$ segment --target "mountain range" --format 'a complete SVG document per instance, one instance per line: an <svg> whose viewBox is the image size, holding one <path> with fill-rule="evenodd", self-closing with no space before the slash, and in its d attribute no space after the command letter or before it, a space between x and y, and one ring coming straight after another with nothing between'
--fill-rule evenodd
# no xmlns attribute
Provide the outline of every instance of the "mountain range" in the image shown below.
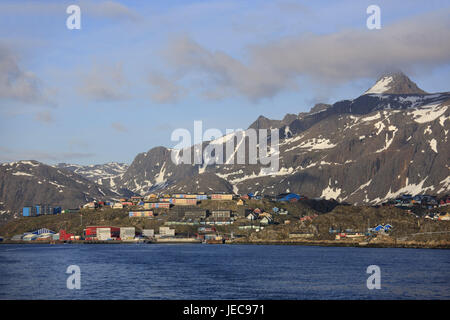
<svg viewBox="0 0 450 320"><path fill-rule="evenodd" d="M262 164L212 164L208 165L174 164L171 159L171 149L159 146L137 155L130 165L113 163L87 166L61 164L51 167L34 161L0 165L0 199L3 212L16 210L27 201L68 201L71 206L91 198L112 197L131 193L144 195L153 192L224 192L268 194L273 195L285 192L296 192L311 198L319 197L358 204L377 204L403 193L443 195L450 192L450 151L448 137L450 126L450 92L430 94L422 90L403 73L397 72L384 75L378 79L374 85L357 98L339 101L333 104L316 104L310 111L297 114L287 114L280 120L269 119L260 115L247 129L274 129L279 131L279 170L273 173ZM203 142L203 147L210 145L225 149L226 136L212 141ZM248 138L234 136L235 148L243 145L248 152ZM59 194L64 197L51 197L48 192ZM194 153L194 146L182 152ZM49 181L65 186L59 188ZM71 199L65 198L71 189ZM45 182L45 188L37 181Z"/></svg>

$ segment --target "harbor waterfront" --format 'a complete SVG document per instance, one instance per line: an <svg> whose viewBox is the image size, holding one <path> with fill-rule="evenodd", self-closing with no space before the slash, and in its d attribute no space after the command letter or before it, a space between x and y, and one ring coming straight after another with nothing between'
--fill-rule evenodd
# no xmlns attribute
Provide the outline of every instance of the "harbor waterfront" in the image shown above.
<svg viewBox="0 0 450 320"><path fill-rule="evenodd" d="M307 246L252 245L135 244L99 245L59 244L54 245L44 244L26 245L20 244L0 245L0 299L450 299L450 252L446 250L407 249L399 248L364 248ZM369 265L378 265L381 271L381 290L369 290L365 284L369 275L366 271ZM69 290L66 286L68 275L65 270L72 265L79 266L81 273L81 289Z"/></svg>

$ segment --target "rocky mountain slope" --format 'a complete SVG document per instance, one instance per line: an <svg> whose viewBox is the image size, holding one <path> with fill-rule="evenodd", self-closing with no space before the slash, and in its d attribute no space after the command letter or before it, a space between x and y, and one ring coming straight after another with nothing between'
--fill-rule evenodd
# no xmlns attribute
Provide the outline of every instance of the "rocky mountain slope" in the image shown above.
<svg viewBox="0 0 450 320"><path fill-rule="evenodd" d="M104 199L110 200L120 198L121 195L112 191L106 187L100 186L78 174L64 169L57 168L34 161L20 161L0 164L0 200L1 204L0 209L0 220L6 220L21 213L22 206L37 204L44 204L59 205L65 208L73 208L95 199L99 200Z"/></svg>
<svg viewBox="0 0 450 320"><path fill-rule="evenodd" d="M400 72L393 73L387 74L378 79L374 86L373 86L364 93L366 94L428 94L418 87L414 82L410 80L407 76Z"/></svg>
<svg viewBox="0 0 450 320"><path fill-rule="evenodd" d="M77 173L85 178L98 183L102 179L108 179L113 178L125 173L128 168L128 164L113 162L104 164L88 165L82 165L62 163L55 165L56 168L60 168L68 170Z"/></svg>
<svg viewBox="0 0 450 320"><path fill-rule="evenodd" d="M309 112L296 115L288 114L281 120L273 120L260 116L248 129L278 129L280 138L279 151L279 171L271 172L262 164L211 164L206 167L201 165L176 165L171 160L170 149L158 147L138 155L123 176L102 180L103 185L124 187L141 194L162 190L186 192L207 191L212 189L216 192L251 192L263 194L275 194L283 192L295 192L311 197L331 198L354 203L376 204L402 193L425 193L441 195L450 192L450 180L448 160L450 156L448 133L450 126L450 92L431 94L425 93L403 74L395 73L381 77L373 87L356 99L339 101L331 105L318 104ZM234 137L236 149L244 147L248 155L248 141L240 137ZM225 155L225 142L230 137L224 137L203 145L221 145ZM193 153L192 149L184 151Z"/></svg>

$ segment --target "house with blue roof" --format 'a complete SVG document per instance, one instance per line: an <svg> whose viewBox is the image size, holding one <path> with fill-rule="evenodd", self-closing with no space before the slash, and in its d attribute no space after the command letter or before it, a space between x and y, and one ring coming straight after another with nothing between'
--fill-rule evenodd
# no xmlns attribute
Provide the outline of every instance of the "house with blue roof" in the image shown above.
<svg viewBox="0 0 450 320"><path fill-rule="evenodd" d="M289 202L296 201L300 200L300 195L293 193L282 193L284 194L280 194L276 197L276 201L278 201L283 202L281 201Z"/></svg>

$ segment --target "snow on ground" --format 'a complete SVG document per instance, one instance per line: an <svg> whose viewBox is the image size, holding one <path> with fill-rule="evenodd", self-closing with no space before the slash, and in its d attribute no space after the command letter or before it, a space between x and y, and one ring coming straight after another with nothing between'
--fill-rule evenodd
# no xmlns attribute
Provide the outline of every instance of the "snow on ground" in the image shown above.
<svg viewBox="0 0 450 320"><path fill-rule="evenodd" d="M381 118L381 113L379 112L378 111L375 115L367 117L361 119L361 121L366 122L367 122L379 119Z"/></svg>
<svg viewBox="0 0 450 320"><path fill-rule="evenodd" d="M324 139L320 138L316 139L317 138L313 138L305 141L298 145L288 149L284 152L288 152L298 148L307 149L308 149L308 151L316 150L320 150L333 148L337 145L331 143L329 139Z"/></svg>
<svg viewBox="0 0 450 320"><path fill-rule="evenodd" d="M354 191L352 193L350 196L363 189L364 189L370 185L372 181L372 179L369 180L369 181L364 184L363 184L358 188Z"/></svg>
<svg viewBox="0 0 450 320"><path fill-rule="evenodd" d="M58 184L57 182L49 181L47 182L59 188L63 188L66 186Z"/></svg>
<svg viewBox="0 0 450 320"><path fill-rule="evenodd" d="M30 161L20 161L21 164L25 164L35 167L40 165L38 164L36 164Z"/></svg>
<svg viewBox="0 0 450 320"><path fill-rule="evenodd" d="M380 121L374 124L374 125L377 130L378 130L376 134L377 135L378 135L382 132L385 127L384 123L382 122L384 121Z"/></svg>
<svg viewBox="0 0 450 320"><path fill-rule="evenodd" d="M289 126L286 126L284 132L285 130L284 134L285 132L285 136L288 136L288 134L292 135L292 131L291 133L290 128Z"/></svg>
<svg viewBox="0 0 450 320"><path fill-rule="evenodd" d="M447 177L439 183L442 184L442 188L436 193L442 193L450 191L450 176L447 176Z"/></svg>
<svg viewBox="0 0 450 320"><path fill-rule="evenodd" d="M433 138L433 139L429 141L430 148L436 153L438 153L437 148L437 143L436 139Z"/></svg>
<svg viewBox="0 0 450 320"><path fill-rule="evenodd" d="M165 167L166 163L164 163L160 170L160 171L155 177L155 183L158 184L164 183L166 180L164 179L165 171Z"/></svg>
<svg viewBox="0 0 450 320"><path fill-rule="evenodd" d="M33 177L34 175L28 173L17 171L19 172L12 173L12 175L19 176L29 176Z"/></svg>
<svg viewBox="0 0 450 320"><path fill-rule="evenodd" d="M390 84L393 80L394 79L390 76L386 77L384 77L378 81L377 82L377 83L364 93L367 94L373 93L376 94L380 94L385 92L390 89L389 83Z"/></svg>
<svg viewBox="0 0 450 320"><path fill-rule="evenodd" d="M329 199L337 199L341 193L341 188L335 187L336 188L331 188L331 179L330 177L328 185L325 189L324 188L320 197L322 198Z"/></svg>
<svg viewBox="0 0 450 320"><path fill-rule="evenodd" d="M379 202L384 201L388 199L393 199L403 194L410 194L414 196L415 195L419 194L424 193L428 190L434 190L434 186L424 187L423 186L425 182L428 178L428 176L423 179L423 180L416 184L413 183L409 184L408 179L406 179L405 186L401 188L395 192L391 192L391 187L383 200L378 198L371 201L373 202L375 201Z"/></svg>
<svg viewBox="0 0 450 320"><path fill-rule="evenodd" d="M274 172L269 168L261 168L259 173L252 172L252 174L248 175L238 178L228 180L229 183L233 184L233 185L241 182L246 180L258 178L268 176L280 176L292 174L295 170L294 168L290 167L291 168L287 168L281 167L278 171ZM226 175L215 174L218 176L222 178Z"/></svg>
<svg viewBox="0 0 450 320"><path fill-rule="evenodd" d="M395 135L398 130L399 129L394 126L389 126L388 129L390 131L392 131L392 137L390 140L388 137L388 133L386 133L385 142L385 146L382 148L376 151L376 153L379 153L383 151L387 150L392 143L395 137Z"/></svg>
<svg viewBox="0 0 450 320"><path fill-rule="evenodd" d="M438 118L444 114L448 107L446 106L441 106L440 107L441 103L435 103L437 104L432 104L420 107L420 108L416 110L409 113L407 114L413 116L413 120L418 123L425 123L436 120Z"/></svg>

